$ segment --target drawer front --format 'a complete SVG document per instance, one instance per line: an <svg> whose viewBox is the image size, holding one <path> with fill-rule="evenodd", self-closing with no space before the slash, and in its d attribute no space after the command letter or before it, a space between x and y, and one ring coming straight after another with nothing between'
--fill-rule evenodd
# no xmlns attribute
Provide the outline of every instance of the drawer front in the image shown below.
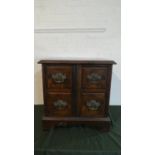
<svg viewBox="0 0 155 155"><path fill-rule="evenodd" d="M106 88L107 72L107 67L82 67L82 88L85 89L104 89Z"/></svg>
<svg viewBox="0 0 155 155"><path fill-rule="evenodd" d="M72 85L72 67L70 66L47 66L46 73L47 89L53 91L60 91L64 89L71 89Z"/></svg>
<svg viewBox="0 0 155 155"><path fill-rule="evenodd" d="M103 93L85 93L81 95L81 100L80 111L80 115L83 116L92 117L90 116L96 117L100 117L104 116L105 104L105 94Z"/></svg>
<svg viewBox="0 0 155 155"><path fill-rule="evenodd" d="M71 95L70 93L60 94L50 93L52 94L48 94L47 97L47 104L46 108L47 108L46 110L49 116L55 116L59 117L60 115L60 117L67 116L71 116L72 114L72 102Z"/></svg>

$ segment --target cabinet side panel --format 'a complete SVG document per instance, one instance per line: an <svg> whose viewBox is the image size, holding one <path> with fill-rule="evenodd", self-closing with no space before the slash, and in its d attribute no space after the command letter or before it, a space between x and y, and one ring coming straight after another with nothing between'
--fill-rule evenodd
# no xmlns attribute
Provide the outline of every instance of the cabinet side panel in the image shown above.
<svg viewBox="0 0 155 155"><path fill-rule="evenodd" d="M105 117L109 116L108 115L109 108L110 94L111 84L112 70L112 65L108 65L108 70L107 81L106 85L107 85L106 89L107 87L106 92L106 98L105 111Z"/></svg>
<svg viewBox="0 0 155 155"><path fill-rule="evenodd" d="M43 94L44 108L44 112L45 116L48 116L48 109L46 99L46 64L42 64L42 78L43 90Z"/></svg>
<svg viewBox="0 0 155 155"><path fill-rule="evenodd" d="M79 65L81 64L77 65L77 92L76 90L77 94L77 116L80 116L81 100L81 77L82 79L81 75L82 77L81 72L82 72L81 69L81 65Z"/></svg>
<svg viewBox="0 0 155 155"><path fill-rule="evenodd" d="M77 91L76 93L77 89L77 69L75 64L73 64L72 67L72 110L73 116L76 116L77 114Z"/></svg>

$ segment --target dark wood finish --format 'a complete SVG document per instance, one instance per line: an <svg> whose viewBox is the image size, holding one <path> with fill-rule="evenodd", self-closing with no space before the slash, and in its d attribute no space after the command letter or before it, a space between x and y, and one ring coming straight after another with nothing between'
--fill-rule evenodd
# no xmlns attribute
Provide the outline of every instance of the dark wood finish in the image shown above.
<svg viewBox="0 0 155 155"><path fill-rule="evenodd" d="M111 121L108 115L109 102L110 96L111 79L112 73L112 65L117 63L111 60L78 60L72 61L74 60L42 60L38 62L42 64L43 85L44 105L45 116L43 118L43 125L44 129L48 129L57 125L80 124L92 126L98 126L102 127L103 131L108 131L110 128Z"/></svg>
<svg viewBox="0 0 155 155"><path fill-rule="evenodd" d="M46 70L46 83L48 91L69 91L72 87L72 66L57 66L47 65ZM62 76L65 76L64 79L65 80L61 79L61 75L62 73ZM53 78L55 75L55 79ZM56 75L57 77L58 79L56 79ZM57 80L58 80L59 80L58 82ZM60 80L62 80L61 82Z"/></svg>
<svg viewBox="0 0 155 155"><path fill-rule="evenodd" d="M58 126L75 125L86 125L92 127L92 126L99 127L100 130L106 132L110 130L111 122L110 118L109 117L97 118L80 117L66 117L62 118L58 117L43 117L42 121L43 123L44 130L48 130L52 127Z"/></svg>
<svg viewBox="0 0 155 155"><path fill-rule="evenodd" d="M104 117L105 115L105 94L103 93L85 93L81 94L81 99L80 112L80 116L93 117ZM87 104L87 103L91 103L91 101L95 101L95 102L100 104L98 108L96 109L91 109Z"/></svg>
<svg viewBox="0 0 155 155"><path fill-rule="evenodd" d="M82 92L81 85L82 78L81 74L82 76L81 71L81 66L83 66L79 64L78 66L77 64L77 88L76 92L77 96L77 117L80 117L80 112L81 104L80 106L81 102L81 90Z"/></svg>
<svg viewBox="0 0 155 155"><path fill-rule="evenodd" d="M51 93L47 95L47 110L45 111L48 111L47 116L54 116L61 117L72 116L72 95L68 93L63 93L59 94L55 93ZM60 106L60 109L58 104L58 106L54 105L57 103L62 103L61 102L66 104L64 106Z"/></svg>
<svg viewBox="0 0 155 155"><path fill-rule="evenodd" d="M42 64L103 64L101 65L106 64L116 64L116 62L112 60L41 60L37 63Z"/></svg>
<svg viewBox="0 0 155 155"><path fill-rule="evenodd" d="M112 71L112 65L109 65L108 68L108 73L107 82L106 86L107 84L106 93L106 98L105 111L105 117L107 117L108 116L109 108L110 94L111 85Z"/></svg>
<svg viewBox="0 0 155 155"><path fill-rule="evenodd" d="M107 69L108 71L107 67L94 67L90 66L88 67L82 67L82 88L85 89L106 89L107 72Z"/></svg>

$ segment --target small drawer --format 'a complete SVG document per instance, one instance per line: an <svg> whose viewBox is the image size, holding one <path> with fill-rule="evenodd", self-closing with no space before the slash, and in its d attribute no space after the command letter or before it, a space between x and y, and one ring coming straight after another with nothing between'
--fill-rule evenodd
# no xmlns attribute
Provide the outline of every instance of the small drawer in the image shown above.
<svg viewBox="0 0 155 155"><path fill-rule="evenodd" d="M83 116L92 117L90 116L95 117L103 117L105 112L104 113L105 107L105 94L103 93L85 93L81 95L81 100L80 111L80 115Z"/></svg>
<svg viewBox="0 0 155 155"><path fill-rule="evenodd" d="M48 90L55 91L59 91L67 89L71 89L72 85L72 67L70 66L47 66L46 71L47 87Z"/></svg>
<svg viewBox="0 0 155 155"><path fill-rule="evenodd" d="M71 116L72 114L72 103L71 94L69 93L55 94L57 93L51 93L47 95L47 108L46 110L49 116L54 116L58 117L61 116L59 117L67 116Z"/></svg>
<svg viewBox="0 0 155 155"><path fill-rule="evenodd" d="M107 74L107 67L82 67L82 88L85 89L104 89L106 88Z"/></svg>

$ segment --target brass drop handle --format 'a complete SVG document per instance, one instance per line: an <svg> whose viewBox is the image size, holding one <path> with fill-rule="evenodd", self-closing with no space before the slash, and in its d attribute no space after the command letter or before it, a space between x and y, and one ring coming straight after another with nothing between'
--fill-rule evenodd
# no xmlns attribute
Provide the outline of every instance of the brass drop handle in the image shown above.
<svg viewBox="0 0 155 155"><path fill-rule="evenodd" d="M91 100L86 103L86 104L89 110L93 110L94 111L98 110L101 105L99 101L98 103L96 100Z"/></svg>
<svg viewBox="0 0 155 155"><path fill-rule="evenodd" d="M52 75L52 79L57 83L64 83L64 82L66 79L66 75L60 72L57 73L53 74Z"/></svg>
<svg viewBox="0 0 155 155"><path fill-rule="evenodd" d="M67 106L67 102L66 102L62 100L58 100L53 103L53 104L56 109L60 110L66 107Z"/></svg>
<svg viewBox="0 0 155 155"><path fill-rule="evenodd" d="M91 73L91 74L87 76L87 79L92 82L96 82L102 79L101 75L99 75L96 73Z"/></svg>

